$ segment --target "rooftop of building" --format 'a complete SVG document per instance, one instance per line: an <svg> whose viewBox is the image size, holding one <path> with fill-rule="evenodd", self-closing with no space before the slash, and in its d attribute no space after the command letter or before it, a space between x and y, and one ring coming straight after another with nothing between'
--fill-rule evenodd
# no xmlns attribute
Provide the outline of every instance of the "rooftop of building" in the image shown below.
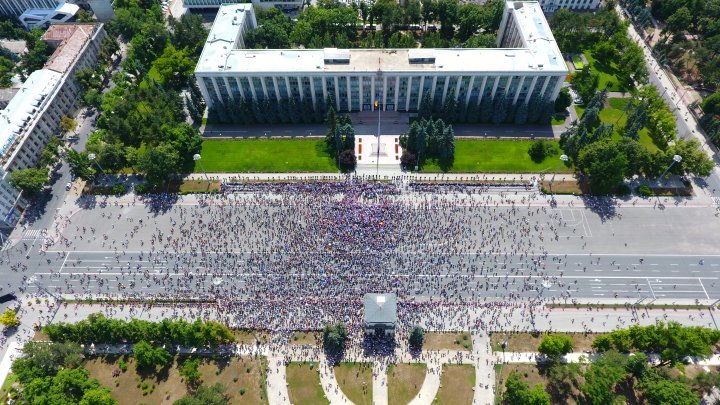
<svg viewBox="0 0 720 405"><path fill-rule="evenodd" d="M81 53L85 45L92 37L94 32L100 24L52 24L45 33L41 39L57 47L46 63L45 68L61 73L65 73L70 68Z"/></svg>
<svg viewBox="0 0 720 405"><path fill-rule="evenodd" d="M15 148L24 138L33 124L32 122L37 116L36 112L42 109L50 96L61 82L62 74L48 69L40 69L31 74L17 93L9 102L6 108L0 111L0 158L3 165L7 162L7 158Z"/></svg>
<svg viewBox="0 0 720 405"><path fill-rule="evenodd" d="M394 325L397 321L397 296L393 293L378 294L374 293L368 293L364 295L364 323L374 325Z"/></svg>
<svg viewBox="0 0 720 405"><path fill-rule="evenodd" d="M535 2L517 2L507 1L506 9L515 14L526 48L509 48L385 49L279 49L271 50L237 49L245 12L253 6L244 4L223 5L219 10L195 72L212 73L235 72L249 72L279 74L292 74L330 71L343 72L375 72L379 70L398 72L484 72L491 73L541 71L562 73L568 71L539 4Z"/></svg>

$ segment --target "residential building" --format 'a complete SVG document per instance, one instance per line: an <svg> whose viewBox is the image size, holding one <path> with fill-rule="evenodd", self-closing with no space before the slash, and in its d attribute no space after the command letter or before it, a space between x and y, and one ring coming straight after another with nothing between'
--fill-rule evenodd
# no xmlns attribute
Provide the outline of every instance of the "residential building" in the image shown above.
<svg viewBox="0 0 720 405"><path fill-rule="evenodd" d="M329 49L283 49L267 50L243 49L243 33L257 26L252 6L248 4L223 5L219 11L195 71L198 84L210 108L242 99L277 101L293 97L297 100L312 99L313 106L332 98L338 111L349 112L371 110L375 100L383 110L413 112L419 109L422 98L427 94L436 105L444 103L449 96L466 105L479 102L486 97L493 99L500 94L512 98L512 103L527 102L536 95L547 100L555 100L567 73L567 69L539 3L507 1L499 33L498 48L486 49Z"/></svg>
<svg viewBox="0 0 720 405"><path fill-rule="evenodd" d="M38 163L40 155L51 136L57 134L61 118L75 110L80 89L75 77L76 72L86 67L95 66L101 46L107 36L102 23L96 24L67 24L51 25L42 38L55 49L44 68L31 73L21 88L0 113L0 179L0 227L12 227L17 220L23 204L22 199L15 198L17 192L7 182L7 175L13 171L33 167Z"/></svg>
<svg viewBox="0 0 720 405"><path fill-rule="evenodd" d="M54 8L33 8L27 9L17 18L25 28L29 30L38 27L44 28L48 26L52 23L61 23L66 22L73 18L79 10L81 8L75 4L65 3L60 3Z"/></svg>

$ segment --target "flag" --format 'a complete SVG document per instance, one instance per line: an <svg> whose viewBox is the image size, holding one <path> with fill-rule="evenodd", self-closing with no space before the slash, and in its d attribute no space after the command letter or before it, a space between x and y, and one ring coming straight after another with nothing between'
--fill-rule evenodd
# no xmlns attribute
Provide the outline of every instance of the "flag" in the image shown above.
<svg viewBox="0 0 720 405"><path fill-rule="evenodd" d="M379 107L379 102L380 101L376 100L374 105L377 110Z"/></svg>

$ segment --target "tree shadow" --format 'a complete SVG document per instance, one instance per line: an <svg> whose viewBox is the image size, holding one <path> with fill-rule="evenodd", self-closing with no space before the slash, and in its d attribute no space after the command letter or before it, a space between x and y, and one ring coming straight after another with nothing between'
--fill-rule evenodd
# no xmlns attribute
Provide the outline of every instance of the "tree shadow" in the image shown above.
<svg viewBox="0 0 720 405"><path fill-rule="evenodd" d="M26 225L31 226L38 220L43 217L46 213L48 204L52 198L52 194L51 190L47 190L40 193L33 199L29 208L25 210L21 223Z"/></svg>
<svg viewBox="0 0 720 405"><path fill-rule="evenodd" d="M583 194L581 197L586 208L598 216L602 222L618 217L617 208L612 197L606 196L592 196Z"/></svg>
<svg viewBox="0 0 720 405"><path fill-rule="evenodd" d="M148 194L140 195L139 198L145 205L148 210L156 215L166 214L179 200L179 195L176 193L161 193L159 194Z"/></svg>

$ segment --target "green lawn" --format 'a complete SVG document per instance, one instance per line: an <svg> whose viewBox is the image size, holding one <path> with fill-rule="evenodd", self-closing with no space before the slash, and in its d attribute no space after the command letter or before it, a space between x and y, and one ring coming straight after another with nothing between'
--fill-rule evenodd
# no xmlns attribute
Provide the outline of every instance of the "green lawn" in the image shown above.
<svg viewBox="0 0 720 405"><path fill-rule="evenodd" d="M616 75L616 68L613 63L608 64L597 60L592 56L591 51L587 50L583 52L583 53L587 60L590 67L591 71L599 74L599 84L598 88L601 89L605 88L610 83L609 91L622 91L619 81Z"/></svg>
<svg viewBox="0 0 720 405"><path fill-rule="evenodd" d="M324 150L324 140L320 139L304 140L291 139L273 140L207 140L203 142L201 153L203 166L207 172L216 173L220 172L239 173L243 172L260 173L312 172L330 172L334 173L338 171L334 161ZM194 171L201 172L200 164L196 164Z"/></svg>
<svg viewBox="0 0 720 405"><path fill-rule="evenodd" d="M609 98L608 101L609 106L603 108L600 112L600 116L601 122L614 125L615 129L614 138L616 139L620 137L619 129L624 128L627 118L627 112L624 111L625 105L629 102L630 98ZM643 128L639 133L640 137L639 142L652 152L658 150L658 147L649 136L647 128ZM575 106L578 117L581 117L584 110L584 108L579 106Z"/></svg>
<svg viewBox="0 0 720 405"><path fill-rule="evenodd" d="M573 55L572 57L572 61L575 68L575 69L580 70L584 69L584 65L580 56L578 55Z"/></svg>
<svg viewBox="0 0 720 405"><path fill-rule="evenodd" d="M560 150L558 145L556 154L539 163L533 162L527 152L534 141L530 140L475 140L457 139L456 144L454 165L449 172L470 173L484 172L489 173L536 173L544 170L553 171L557 169L560 162ZM426 162L422 169L423 172L441 172L440 167L434 162ZM572 169L561 165L559 172L571 173ZM558 142L554 140L548 140L553 143L557 146Z"/></svg>
<svg viewBox="0 0 720 405"><path fill-rule="evenodd" d="M290 402L297 405L316 405L329 403L321 385L317 362L315 363L314 368L310 368L309 363L302 363L292 362L287 367L286 375L287 377L288 392L290 397Z"/></svg>
<svg viewBox="0 0 720 405"><path fill-rule="evenodd" d="M366 363L344 362L334 367L334 372L339 386L342 391L348 398L352 402L357 405L372 405L372 363Z"/></svg>

